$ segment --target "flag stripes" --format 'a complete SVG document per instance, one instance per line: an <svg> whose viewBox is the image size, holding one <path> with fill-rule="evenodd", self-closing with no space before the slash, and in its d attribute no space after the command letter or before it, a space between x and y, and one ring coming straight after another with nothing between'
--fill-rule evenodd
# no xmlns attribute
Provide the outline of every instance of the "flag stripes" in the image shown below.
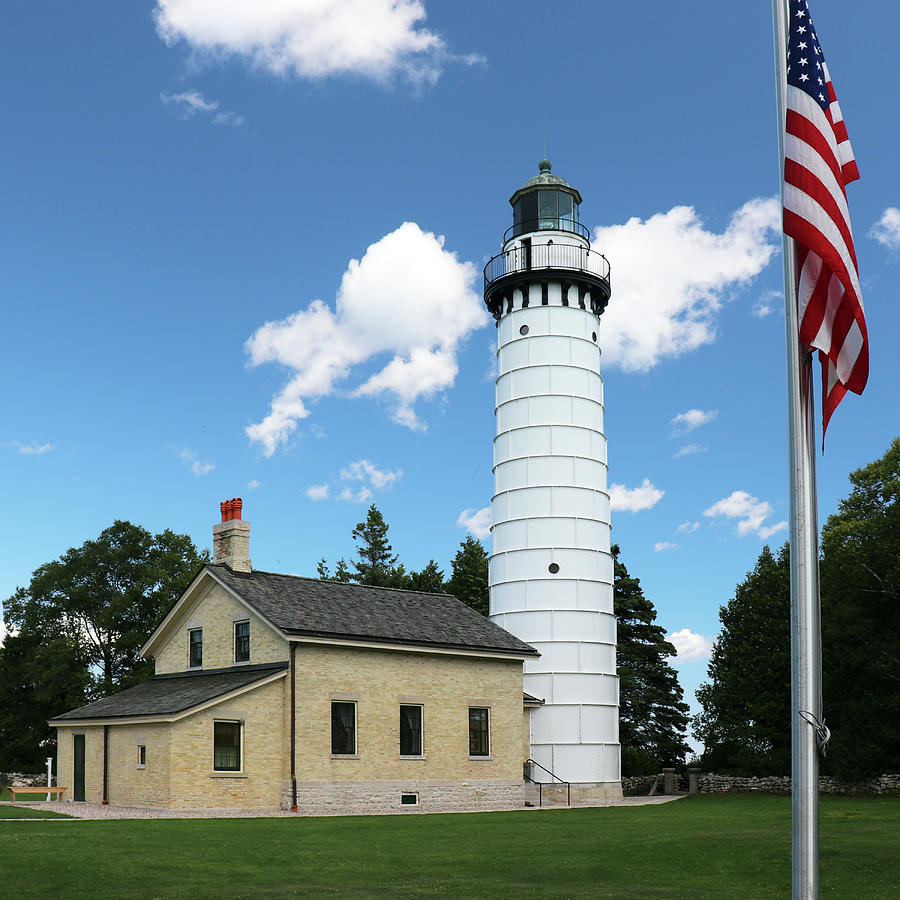
<svg viewBox="0 0 900 900"><path fill-rule="evenodd" d="M806 0L789 0L790 19L787 50L788 70L786 98L784 181L784 231L797 243L799 338L805 346L819 350L823 373L823 431L847 389L861 394L868 376L868 343L858 270L845 187L860 176L835 92L810 18Z"/></svg>

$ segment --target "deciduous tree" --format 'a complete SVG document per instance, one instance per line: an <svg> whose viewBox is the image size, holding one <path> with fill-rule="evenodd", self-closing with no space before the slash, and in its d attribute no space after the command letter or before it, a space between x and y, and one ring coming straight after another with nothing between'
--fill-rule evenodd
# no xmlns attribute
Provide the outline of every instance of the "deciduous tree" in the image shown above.
<svg viewBox="0 0 900 900"><path fill-rule="evenodd" d="M696 696L703 710L693 721L693 733L705 746L702 762L706 769L737 775L784 775L790 772L791 737L790 726L790 566L789 549L786 543L775 557L767 545L763 548L753 570L736 588L734 596L720 611L721 631L714 645L708 669L708 681L698 689Z"/></svg>

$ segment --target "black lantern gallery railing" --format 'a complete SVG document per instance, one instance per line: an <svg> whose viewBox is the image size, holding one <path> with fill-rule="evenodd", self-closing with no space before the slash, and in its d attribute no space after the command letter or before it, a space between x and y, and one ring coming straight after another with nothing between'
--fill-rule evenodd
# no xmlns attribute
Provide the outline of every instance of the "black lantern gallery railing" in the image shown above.
<svg viewBox="0 0 900 900"><path fill-rule="evenodd" d="M610 276L610 265L603 254L573 244L549 243L513 247L491 258L484 268L485 291L497 280L508 275L540 270L567 270L594 276L608 283Z"/></svg>
<svg viewBox="0 0 900 900"><path fill-rule="evenodd" d="M505 311L512 311L513 290L523 283L542 276L550 278L558 277L563 283L563 305L569 305L569 287L575 288L578 303L584 307L586 293L590 295L590 307L597 316L602 315L610 296L610 265L604 256L578 244L548 243L534 244L527 242L504 251L490 259L484 269L484 299L489 310L498 321Z"/></svg>

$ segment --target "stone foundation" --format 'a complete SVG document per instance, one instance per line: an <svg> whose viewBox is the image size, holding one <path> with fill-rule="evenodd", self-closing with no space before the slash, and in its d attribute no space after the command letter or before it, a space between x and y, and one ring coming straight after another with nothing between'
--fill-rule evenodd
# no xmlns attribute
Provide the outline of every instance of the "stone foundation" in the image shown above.
<svg viewBox="0 0 900 900"><path fill-rule="evenodd" d="M357 815L481 811L520 808L524 806L524 782L499 780L456 782L407 781L351 782L298 782L297 791L298 813L310 815ZM282 791L282 808L289 809L291 805L291 787L288 781ZM416 803L402 803L403 795L414 796Z"/></svg>

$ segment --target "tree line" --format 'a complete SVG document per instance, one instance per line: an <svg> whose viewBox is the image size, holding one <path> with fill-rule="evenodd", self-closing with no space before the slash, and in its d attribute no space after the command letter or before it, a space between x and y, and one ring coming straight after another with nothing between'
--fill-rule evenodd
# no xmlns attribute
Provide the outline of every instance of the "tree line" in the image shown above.
<svg viewBox="0 0 900 900"><path fill-rule="evenodd" d="M128 522L117 521L98 536L35 570L28 587L18 589L3 605L9 633L0 649L0 771L38 771L52 748L53 734L45 722L56 715L151 678L154 663L139 659L139 649L209 558L207 551L199 551L188 536L166 531L156 535ZM620 560L619 547L613 546L615 612L618 622L617 668L620 679L620 729L624 774L643 774L684 760L688 711L676 673L667 661L676 654L656 621L656 609ZM391 547L388 524L374 504L351 532L356 551L349 563L341 558L332 569L323 557L316 567L320 579L453 595L484 616L489 612L488 554L481 542L470 534L460 543L447 577L433 558L419 571L407 570Z"/></svg>
<svg viewBox="0 0 900 900"><path fill-rule="evenodd" d="M851 491L822 529L819 563L822 631L822 684L824 720L832 735L819 769L824 773L860 778L896 772L900 753L900 437L879 460L850 473ZM764 546L754 568L736 588L734 596L720 610L721 631L714 646L706 683L696 692L702 711L693 721L694 735L706 745L701 764L709 770L738 775L785 775L791 772L790 629L790 555L787 543L776 552Z"/></svg>

